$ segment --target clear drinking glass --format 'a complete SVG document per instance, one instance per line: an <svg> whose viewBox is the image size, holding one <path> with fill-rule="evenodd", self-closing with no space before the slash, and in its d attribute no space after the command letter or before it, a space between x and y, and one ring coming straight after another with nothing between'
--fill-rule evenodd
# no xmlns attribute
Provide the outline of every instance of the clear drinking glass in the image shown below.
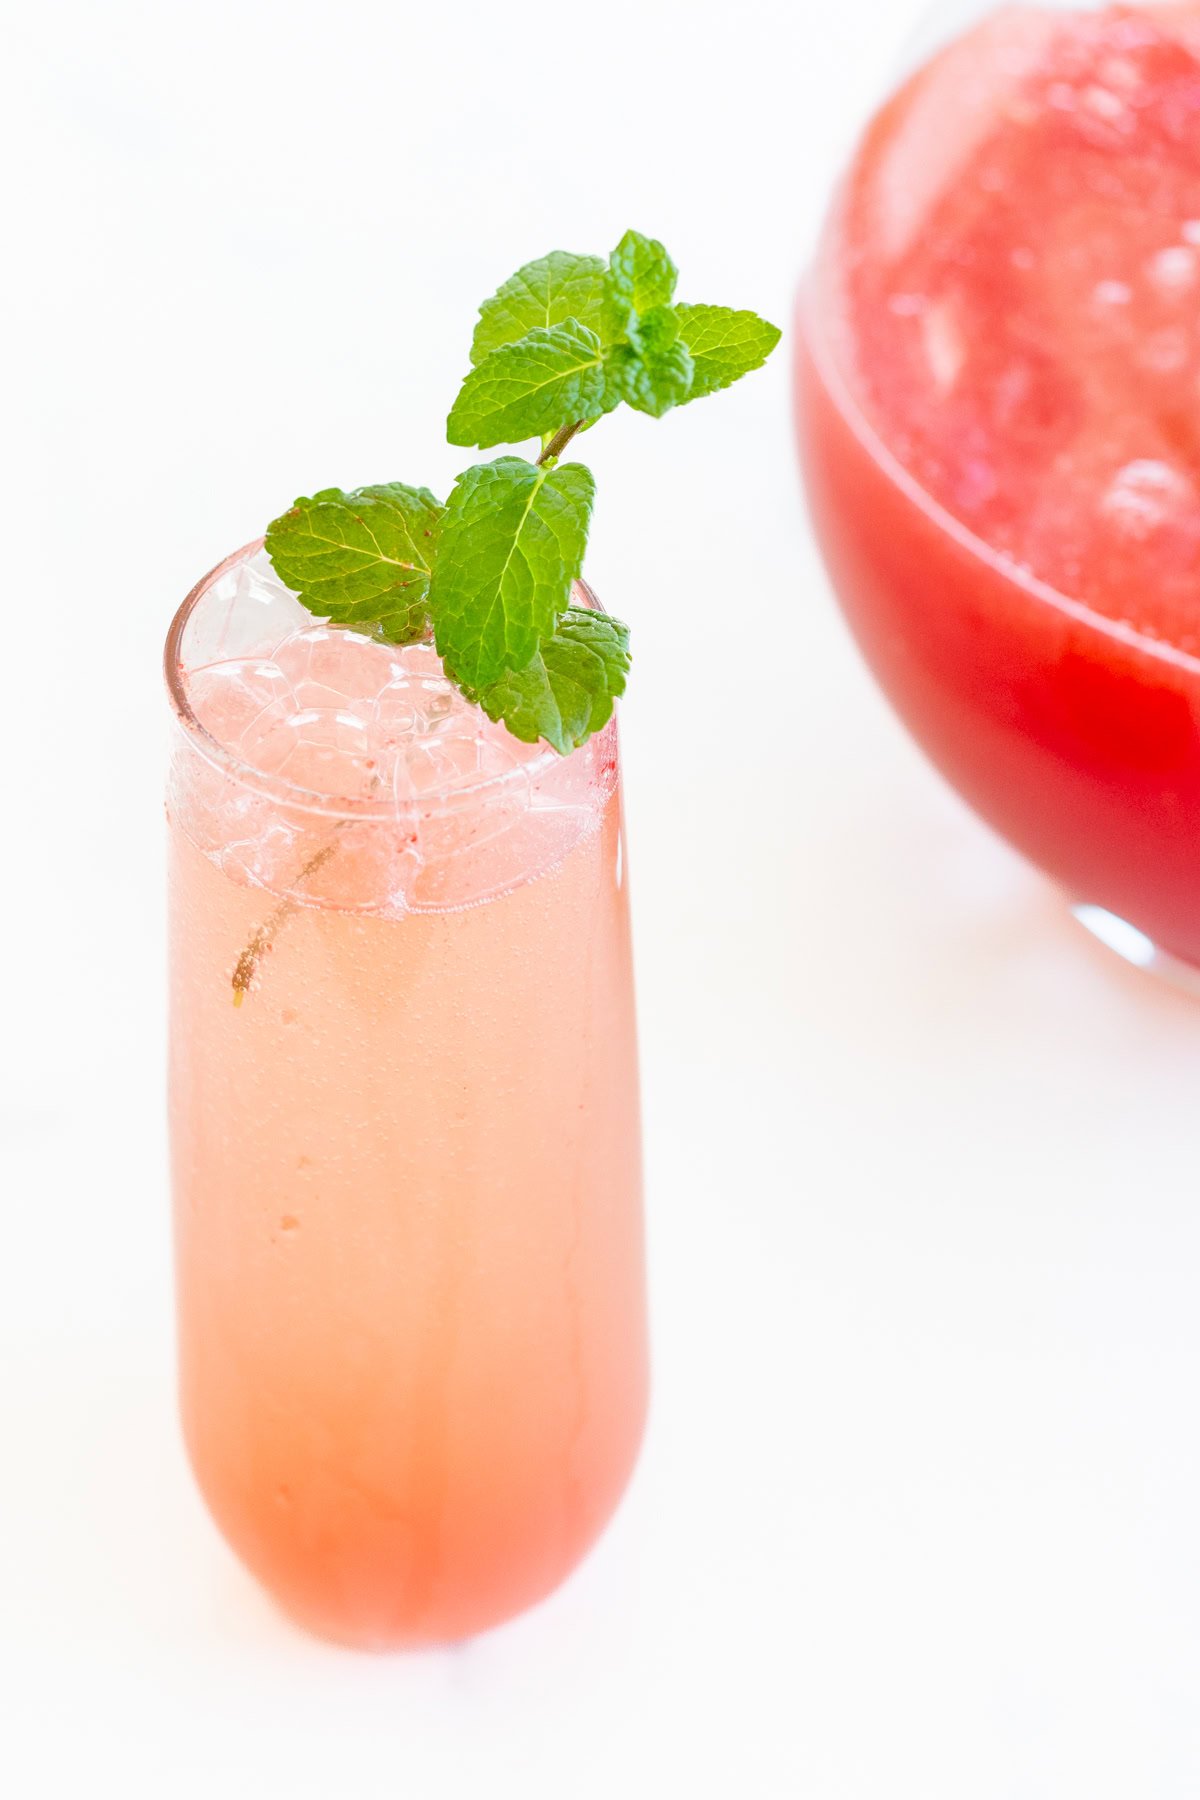
<svg viewBox="0 0 1200 1800"><path fill-rule="evenodd" d="M457 1641L544 1597L577 1563L610 1516L630 1476L644 1425L647 1376L635 1025L615 721L570 758L518 743L455 695L428 646L399 650L318 625L276 581L258 546L249 546L200 581L174 619L165 654L174 725L170 774L171 1112L182 1416L191 1463L216 1522L245 1564L299 1622L330 1639L376 1647Z"/></svg>
<svg viewBox="0 0 1200 1800"><path fill-rule="evenodd" d="M988 821L1065 887L1082 920L1134 961L1172 968L1200 964L1200 248L1200 0L1148 5L957 5L936 9L897 86L866 129L839 189L798 312L797 419L812 516L841 605L879 681L931 759Z"/></svg>

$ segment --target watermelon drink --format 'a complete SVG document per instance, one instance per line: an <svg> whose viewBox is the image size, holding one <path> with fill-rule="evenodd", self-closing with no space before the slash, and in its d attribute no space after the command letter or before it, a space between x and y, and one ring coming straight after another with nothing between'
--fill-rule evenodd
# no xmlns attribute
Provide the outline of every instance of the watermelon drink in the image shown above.
<svg viewBox="0 0 1200 1800"><path fill-rule="evenodd" d="M1135 926L1137 942L1200 963L1200 4L1063 9L1004 7L932 57L873 118L836 197L812 278L802 298L797 395L799 434L814 522L837 592L863 652L916 739L979 813L1068 890L1076 904Z"/></svg>
<svg viewBox="0 0 1200 1800"><path fill-rule="evenodd" d="M568 758L518 741L456 693L430 645L396 646L315 622L253 545L205 578L178 613L166 653L175 720L170 781L171 1102L181 1410L189 1457L212 1515L238 1556L293 1617L321 1636L372 1649L459 1641L539 1601L575 1566L609 1518L631 1474L645 1419L647 1376L635 1026L615 721ZM354 1068L350 1101L335 1076Z"/></svg>

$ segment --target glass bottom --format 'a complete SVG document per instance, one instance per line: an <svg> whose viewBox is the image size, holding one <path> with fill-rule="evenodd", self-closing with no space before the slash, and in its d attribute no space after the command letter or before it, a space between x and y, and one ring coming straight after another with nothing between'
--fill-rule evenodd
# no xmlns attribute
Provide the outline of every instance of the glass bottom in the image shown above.
<svg viewBox="0 0 1200 1800"><path fill-rule="evenodd" d="M1128 964L1155 976L1177 990L1200 998L1200 967L1163 950L1138 928L1108 910L1092 904L1076 903L1071 910L1075 919L1098 941Z"/></svg>

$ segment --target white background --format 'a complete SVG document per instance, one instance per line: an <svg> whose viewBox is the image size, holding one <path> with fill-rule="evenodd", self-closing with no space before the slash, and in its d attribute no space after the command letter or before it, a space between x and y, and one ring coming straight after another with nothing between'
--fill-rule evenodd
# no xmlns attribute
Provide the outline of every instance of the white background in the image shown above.
<svg viewBox="0 0 1200 1800"><path fill-rule="evenodd" d="M163 1107L159 642L191 580L302 491L396 477L445 488L464 458L440 441L478 300L518 263L553 246L606 250L631 222L669 242L691 298L754 306L784 322L836 154L915 22L911 0L428 2L68 0L12 9L5 31L0 147L9 191L4 289L3 816L0 847L0 1790L22 1800L113 1790L132 1800L730 1795L811 1800L1193 1797L1200 1786L1198 1012L1103 958L1040 880L972 819L909 745L861 669L831 603L799 502L783 352L766 375L661 423L616 415L588 443L601 488L589 573L605 603L633 622L638 665L623 718L642 1015L656 1377L653 1422L639 1477L614 1527L581 1573L541 1610L457 1653L369 1659L310 1643L279 1620L216 1537L188 1480L174 1419Z"/></svg>

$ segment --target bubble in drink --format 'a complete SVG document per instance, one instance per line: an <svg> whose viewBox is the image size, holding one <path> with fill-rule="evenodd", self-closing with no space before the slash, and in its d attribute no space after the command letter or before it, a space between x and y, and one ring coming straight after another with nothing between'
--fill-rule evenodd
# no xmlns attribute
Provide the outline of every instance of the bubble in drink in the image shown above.
<svg viewBox="0 0 1200 1800"><path fill-rule="evenodd" d="M196 671L189 680L189 698L197 718L218 740L236 743L245 740L250 730L266 714L284 715L294 703L287 678L275 663L263 660L228 660L214 663Z"/></svg>

